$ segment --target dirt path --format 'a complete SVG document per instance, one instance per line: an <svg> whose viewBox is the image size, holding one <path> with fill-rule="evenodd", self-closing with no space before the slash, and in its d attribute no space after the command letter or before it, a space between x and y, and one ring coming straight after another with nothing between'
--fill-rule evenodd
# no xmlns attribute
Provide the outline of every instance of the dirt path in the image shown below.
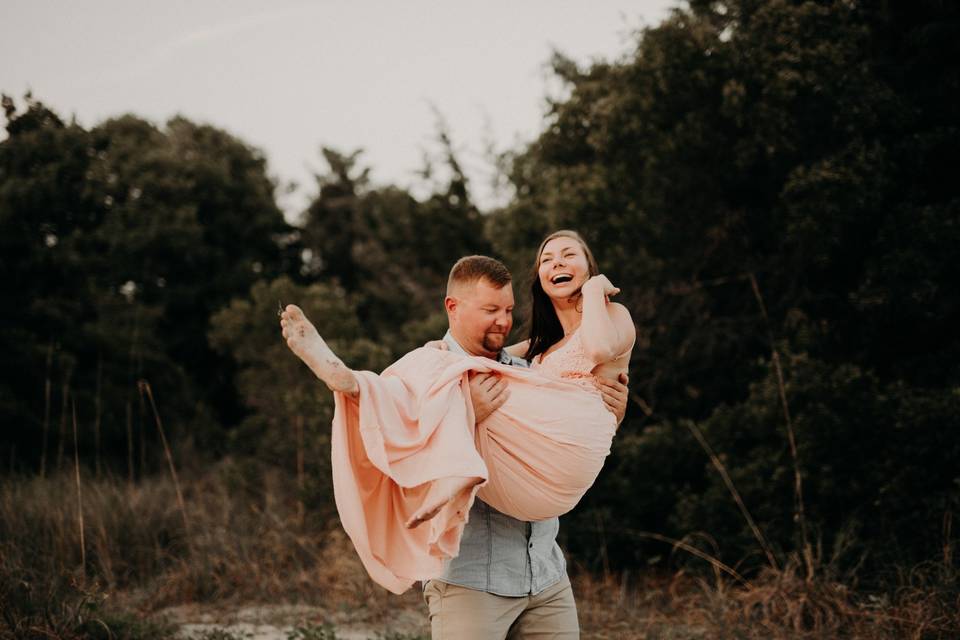
<svg viewBox="0 0 960 640"><path fill-rule="evenodd" d="M236 640L288 640L293 633L293 640L413 640L429 638L429 625L424 611L397 610L388 620L379 622L368 621L365 612L331 611L323 608L303 605L261 605L230 609L219 607L182 606L163 610L160 614L180 626L180 637L193 639L212 638L227 640L227 635L214 634L219 630L226 632ZM294 633L297 628L301 629L301 633Z"/></svg>

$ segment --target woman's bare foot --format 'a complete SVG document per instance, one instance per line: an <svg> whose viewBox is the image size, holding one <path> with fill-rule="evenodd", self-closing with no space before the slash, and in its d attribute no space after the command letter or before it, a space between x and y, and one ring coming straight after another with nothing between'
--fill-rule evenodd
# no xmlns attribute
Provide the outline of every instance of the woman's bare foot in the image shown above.
<svg viewBox="0 0 960 640"><path fill-rule="evenodd" d="M352 371L333 353L319 334L314 326L305 316L300 308L295 305L288 305L281 314L282 335L286 340L288 346L331 390L351 394L355 393L360 389Z"/></svg>
<svg viewBox="0 0 960 640"><path fill-rule="evenodd" d="M475 477L465 477L455 476L443 478L433 481L422 506L406 523L407 528L413 529L436 516L446 504L458 496L462 492L483 481Z"/></svg>

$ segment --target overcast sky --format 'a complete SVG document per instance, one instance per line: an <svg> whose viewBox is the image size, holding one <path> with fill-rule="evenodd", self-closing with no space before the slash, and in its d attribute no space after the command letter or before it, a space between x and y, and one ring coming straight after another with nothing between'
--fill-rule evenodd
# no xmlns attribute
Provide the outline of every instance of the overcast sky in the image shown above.
<svg viewBox="0 0 960 640"><path fill-rule="evenodd" d="M495 205L497 196L488 185L492 173L483 151L491 142L499 151L535 138L543 120L545 96L553 90L545 66L554 48L585 64L597 58L614 59L630 51L636 29L659 23L678 0L580 0L389 1L109 0L72 1L4 0L0 17L0 90L19 101L27 89L64 117L74 116L88 128L108 117L131 112L162 125L174 113L224 128L266 153L270 173L282 184L296 181L298 189L280 200L288 215L299 211L316 191L313 173L326 170L318 150L322 144L347 152L361 147L376 183L415 187L424 152L436 152L434 106L447 121L481 207Z"/></svg>

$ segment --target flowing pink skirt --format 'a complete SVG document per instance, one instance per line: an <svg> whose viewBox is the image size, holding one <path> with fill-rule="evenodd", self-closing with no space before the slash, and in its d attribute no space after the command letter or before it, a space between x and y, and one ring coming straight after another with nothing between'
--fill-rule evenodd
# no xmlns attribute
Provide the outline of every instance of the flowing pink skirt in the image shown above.
<svg viewBox="0 0 960 640"><path fill-rule="evenodd" d="M380 374L358 372L359 397L354 399L337 392L332 438L332 461L335 498L341 521L371 578L392 592L401 594L416 581L439 576L445 560L456 556L467 515L476 495L500 512L522 520L534 521L557 516L571 510L594 482L608 453L616 427L615 418L605 407L599 394L571 381L546 377L531 370L423 347L411 352ZM467 373L494 370L509 382L509 400L475 429ZM414 530L404 526L426 499L431 481L451 476L470 477L486 481L457 495L436 517Z"/></svg>

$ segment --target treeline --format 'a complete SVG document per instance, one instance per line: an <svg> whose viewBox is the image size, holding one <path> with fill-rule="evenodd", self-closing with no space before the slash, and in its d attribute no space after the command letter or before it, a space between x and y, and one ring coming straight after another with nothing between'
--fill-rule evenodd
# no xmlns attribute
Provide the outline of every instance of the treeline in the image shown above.
<svg viewBox="0 0 960 640"><path fill-rule="evenodd" d="M960 260L960 193L952 160L959 145L960 15L951 3L746 0L695 2L637 35L636 47L619 60L582 67L558 54L552 65L569 90L550 106L540 138L502 158L515 194L508 206L482 215L470 201L468 183L451 151L445 159L449 181L421 200L400 188L371 186L360 155L323 150L330 171L318 179L318 194L296 225L284 222L261 154L222 130L176 117L163 127L127 115L85 130L30 97L22 109L4 97L8 137L0 145L0 229L4 358L0 392L5 470L51 474L70 451L73 407L80 427L82 457L91 470L135 477L161 467L152 411L141 392L148 382L174 443L206 460L232 453L292 470L298 441L307 449L309 512L318 519L332 516L325 432L332 404L280 342L276 328L277 303L300 302L351 366L376 369L445 329L441 300L447 269L460 254L493 253L512 266L522 302L535 247L546 231L572 227L585 235L637 321L638 341L631 368L631 407L600 481L563 526L567 550L585 566L644 566L668 550L646 532L684 538L733 564L781 564L791 552L806 551L841 570L917 563L957 540L949 522L960 504Z"/></svg>

